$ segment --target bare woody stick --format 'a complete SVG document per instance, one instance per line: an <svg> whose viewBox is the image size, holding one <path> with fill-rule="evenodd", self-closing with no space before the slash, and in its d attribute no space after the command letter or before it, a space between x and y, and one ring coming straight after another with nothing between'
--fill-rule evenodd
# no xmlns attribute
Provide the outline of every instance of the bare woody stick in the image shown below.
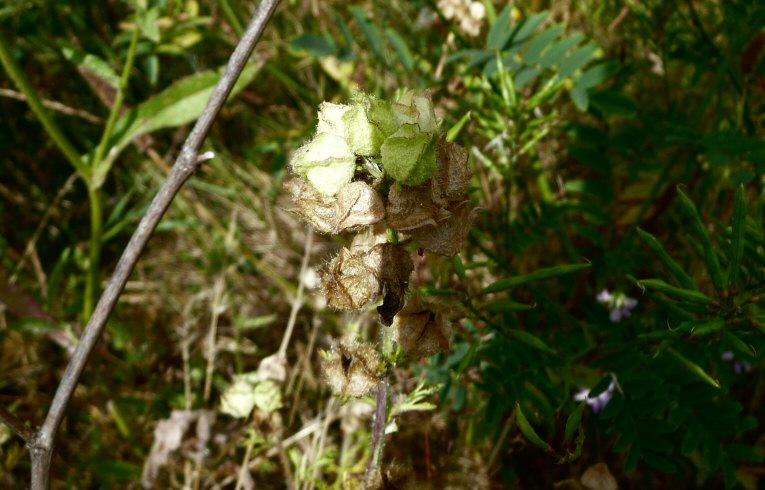
<svg viewBox="0 0 765 490"><path fill-rule="evenodd" d="M61 380L42 428L28 439L32 463L31 490L48 490L50 479L50 468L56 435L79 379L116 303L148 240L173 199L198 165L198 152L209 131L214 120L225 102L279 1L275 0L263 0L230 58L228 64L205 109L187 138L172 168L171 172L136 229L125 249L108 284L103 292Z"/></svg>

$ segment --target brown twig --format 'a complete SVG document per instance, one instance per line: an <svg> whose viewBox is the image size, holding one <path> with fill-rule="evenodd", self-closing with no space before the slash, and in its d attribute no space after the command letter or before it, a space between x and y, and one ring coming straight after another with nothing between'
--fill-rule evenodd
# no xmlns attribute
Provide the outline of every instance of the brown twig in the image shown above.
<svg viewBox="0 0 765 490"><path fill-rule="evenodd" d="M9 412L0 405L0 420L17 435L28 442L33 436L33 432L22 424L23 423L14 415Z"/></svg>
<svg viewBox="0 0 765 490"><path fill-rule="evenodd" d="M81 118L89 122L99 124L104 122L103 118L94 115L84 110L76 109L56 101L46 99L42 99L42 105L47 108L67 115ZM27 98L23 93L4 88L0 88L0 97L4 97L26 102Z"/></svg>
<svg viewBox="0 0 765 490"><path fill-rule="evenodd" d="M209 100L207 105L185 142L167 180L157 194L126 247L108 284L104 290L60 382L42 428L28 440L32 462L31 490L45 490L49 487L51 462L56 435L79 379L115 305L136 263L154 230L175 196L197 167L197 155L217 115L225 102L279 1L275 0L263 0L246 31L232 54L225 71Z"/></svg>

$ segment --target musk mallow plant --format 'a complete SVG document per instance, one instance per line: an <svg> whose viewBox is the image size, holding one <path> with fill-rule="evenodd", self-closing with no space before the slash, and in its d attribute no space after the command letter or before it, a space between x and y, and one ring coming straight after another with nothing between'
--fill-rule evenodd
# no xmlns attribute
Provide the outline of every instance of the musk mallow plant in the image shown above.
<svg viewBox="0 0 765 490"><path fill-rule="evenodd" d="M285 188L294 203L293 211L320 233L335 235L355 233L349 246L343 248L320 271L322 289L329 307L337 311L359 311L375 305L382 326L380 348L352 339L339 340L331 351L323 353L322 369L325 380L335 394L345 397L365 397L376 392L377 406L370 466L371 471L385 426L387 389L386 370L396 361L398 352L417 359L450 350L451 328L444 308L421 295L410 292L410 277L415 268L411 253L454 256L463 248L477 211L469 203L468 187L472 174L469 168L467 151L443 136L429 94L406 90L390 102L360 92L347 105L324 102L320 105L315 136L295 152L289 167L295 177L285 182Z"/></svg>

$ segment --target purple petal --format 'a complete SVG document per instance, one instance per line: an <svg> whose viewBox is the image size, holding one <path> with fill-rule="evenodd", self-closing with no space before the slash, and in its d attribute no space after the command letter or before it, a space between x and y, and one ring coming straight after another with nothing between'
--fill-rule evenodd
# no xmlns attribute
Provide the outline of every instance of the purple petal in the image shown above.
<svg viewBox="0 0 765 490"><path fill-rule="evenodd" d="M596 298L598 302L603 303L609 303L611 300L611 296L610 292L606 289L604 289L598 294Z"/></svg>
<svg viewBox="0 0 765 490"><path fill-rule="evenodd" d="M734 359L734 355L732 351L726 351L721 355L722 360L726 361L730 361Z"/></svg>
<svg viewBox="0 0 765 490"><path fill-rule="evenodd" d="M622 310L620 309L614 309L610 311L610 313L609 317L611 321L615 323L620 321L622 318Z"/></svg>
<svg viewBox="0 0 765 490"><path fill-rule="evenodd" d="M624 308L630 310L636 307L638 303L637 299L627 297L624 301Z"/></svg>

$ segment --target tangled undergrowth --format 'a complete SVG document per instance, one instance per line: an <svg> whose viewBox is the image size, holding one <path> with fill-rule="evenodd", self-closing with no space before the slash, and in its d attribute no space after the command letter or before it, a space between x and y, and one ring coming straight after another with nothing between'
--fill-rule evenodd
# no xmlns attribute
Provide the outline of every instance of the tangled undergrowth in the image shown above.
<svg viewBox="0 0 765 490"><path fill-rule="evenodd" d="M520 2L431 1L282 2L203 150L212 154L177 197L141 259L87 368L62 428L53 462L53 488L359 488L367 481L369 488L759 488L762 484L764 393L763 346L765 267L764 195L765 8L758 2ZM0 166L0 406L31 426L39 424L100 290L209 94L255 6L237 0L64 2L13 0L0 7L0 146L6 163ZM22 441L0 423L0 487L23 488L29 479L29 457ZM35 98L60 131L56 137L28 105ZM30 80L26 88L7 75L15 68Z"/></svg>

